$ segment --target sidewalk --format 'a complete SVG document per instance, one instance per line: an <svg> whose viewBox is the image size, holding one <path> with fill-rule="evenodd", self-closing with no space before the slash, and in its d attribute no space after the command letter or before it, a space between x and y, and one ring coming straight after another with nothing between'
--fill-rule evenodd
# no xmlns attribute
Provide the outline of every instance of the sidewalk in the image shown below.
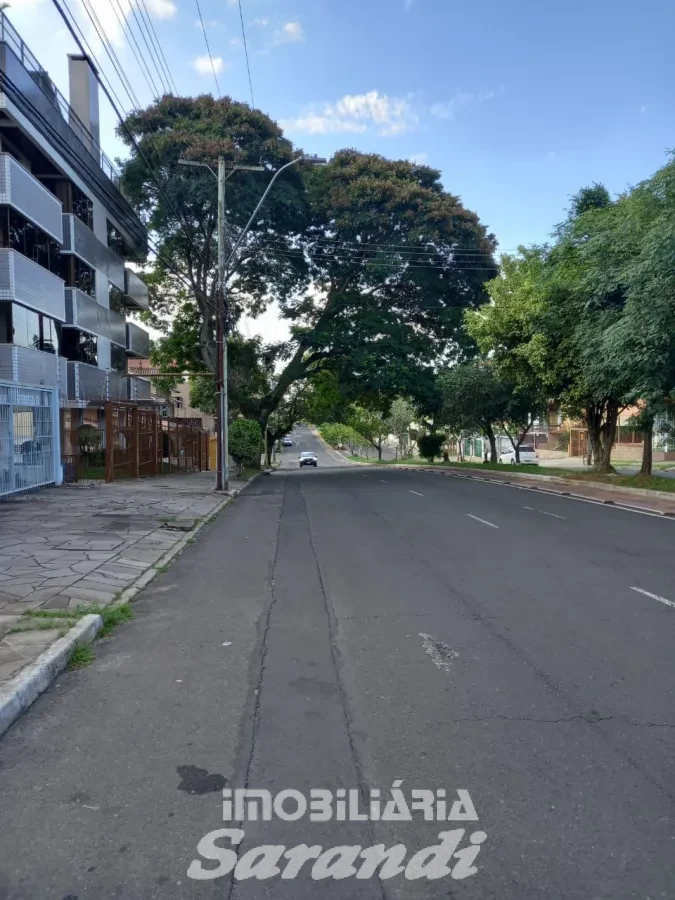
<svg viewBox="0 0 675 900"><path fill-rule="evenodd" d="M206 472L113 483L91 483L60 486L0 502L0 688L60 636L58 629L40 630L35 619L20 619L27 610L69 609L86 605L108 605L176 545L191 529L223 503L227 496L213 492L214 474ZM243 487L245 481L230 482L231 492ZM36 630L16 631L19 622L22 629L32 621Z"/></svg>

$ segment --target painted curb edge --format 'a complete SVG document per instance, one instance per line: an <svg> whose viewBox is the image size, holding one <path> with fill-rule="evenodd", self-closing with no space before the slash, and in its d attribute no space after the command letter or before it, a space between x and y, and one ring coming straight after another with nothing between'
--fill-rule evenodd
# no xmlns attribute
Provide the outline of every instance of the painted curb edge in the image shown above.
<svg viewBox="0 0 675 900"><path fill-rule="evenodd" d="M0 737L23 714L65 669L77 645L92 643L104 623L99 614L90 614L82 617L63 637L58 639L0 689Z"/></svg>

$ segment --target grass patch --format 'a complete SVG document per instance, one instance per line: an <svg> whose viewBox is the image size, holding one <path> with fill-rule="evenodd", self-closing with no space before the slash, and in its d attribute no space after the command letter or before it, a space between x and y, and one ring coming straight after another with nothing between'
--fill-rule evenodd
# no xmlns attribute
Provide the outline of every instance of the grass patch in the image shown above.
<svg viewBox="0 0 675 900"><path fill-rule="evenodd" d="M82 617L89 614L97 614L101 616L103 625L99 633L99 637L108 637L114 629L124 622L133 618L134 612L130 603L114 604L106 606L95 605L87 606L80 606L70 610L29 610L24 613L24 617L39 620L35 624L24 629L17 625L17 630L38 630L54 628L64 625L71 627Z"/></svg>
<svg viewBox="0 0 675 900"><path fill-rule="evenodd" d="M645 490L654 490L671 493L675 493L675 480L658 476L634 475L606 475L589 472L571 473L566 472L565 476L569 478L590 483L608 484L619 487L635 488Z"/></svg>
<svg viewBox="0 0 675 900"><path fill-rule="evenodd" d="M90 664L94 659L94 654L90 645L86 644L77 644L69 661L68 666L69 669L75 669L82 668Z"/></svg>
<svg viewBox="0 0 675 900"><path fill-rule="evenodd" d="M90 612L95 612L102 616L103 626L99 633L99 637L108 637L116 627L133 618L134 612L131 604L125 603L106 607L102 607L95 610L90 609Z"/></svg>
<svg viewBox="0 0 675 900"><path fill-rule="evenodd" d="M29 621L26 625L17 624L9 630L9 634L33 631L60 629L61 635L65 633L64 626L68 629L76 623L77 619L67 619L63 617L44 618L36 617L34 622Z"/></svg>

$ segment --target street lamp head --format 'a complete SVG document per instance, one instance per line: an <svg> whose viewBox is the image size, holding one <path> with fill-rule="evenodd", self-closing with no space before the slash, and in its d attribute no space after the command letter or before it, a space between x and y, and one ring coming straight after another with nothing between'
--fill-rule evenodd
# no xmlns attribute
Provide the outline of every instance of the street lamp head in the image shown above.
<svg viewBox="0 0 675 900"><path fill-rule="evenodd" d="M319 166L324 166L328 164L328 162L326 158L310 155L312 156L302 156L301 161L307 164Z"/></svg>

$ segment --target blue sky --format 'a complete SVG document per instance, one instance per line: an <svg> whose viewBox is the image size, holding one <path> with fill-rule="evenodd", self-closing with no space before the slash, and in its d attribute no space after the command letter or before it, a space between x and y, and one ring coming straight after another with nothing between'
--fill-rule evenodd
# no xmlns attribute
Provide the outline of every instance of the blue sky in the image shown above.
<svg viewBox="0 0 675 900"><path fill-rule="evenodd" d="M562 4L490 0L475 4L440 0L242 0L256 105L283 124L289 136L306 151L325 156L346 145L392 157L420 159L440 169L446 189L458 193L496 235L503 250L545 239L563 215L570 194L591 181L602 181L615 193L649 175L665 161L667 148L675 147L675 55L671 49L675 26L675 5L669 0L567 2ZM197 0L145 0L179 89L184 95L216 90L197 14ZM242 100L250 99L237 0L199 0L222 92ZM13 0L9 15L33 51L65 90L65 54L74 49L49 0ZM143 104L151 99L116 17L121 12L129 16L130 0L92 0ZM120 151L112 136L113 116L108 110L104 116L104 142L111 156ZM64 0L79 15L88 34L92 35L79 0ZM91 37L95 54L110 73L101 44ZM113 76L125 108L132 105Z"/></svg>

